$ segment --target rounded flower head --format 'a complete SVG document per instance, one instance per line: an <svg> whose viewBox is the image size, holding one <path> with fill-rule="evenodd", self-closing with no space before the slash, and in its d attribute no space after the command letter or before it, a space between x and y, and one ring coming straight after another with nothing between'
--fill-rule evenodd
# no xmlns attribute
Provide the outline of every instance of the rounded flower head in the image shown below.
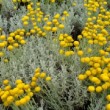
<svg viewBox="0 0 110 110"><path fill-rule="evenodd" d="M47 78L46 76L46 81L50 81L51 79L52 78L48 76Z"/></svg>
<svg viewBox="0 0 110 110"><path fill-rule="evenodd" d="M4 80L3 83L4 85L8 85L9 84L9 80Z"/></svg>
<svg viewBox="0 0 110 110"><path fill-rule="evenodd" d="M94 92L95 91L95 87L93 86L89 86L87 90L90 92Z"/></svg>
<svg viewBox="0 0 110 110"><path fill-rule="evenodd" d="M8 63L9 61L6 57L4 60L4 63Z"/></svg>
<svg viewBox="0 0 110 110"><path fill-rule="evenodd" d="M103 91L101 90L103 90L101 86L97 86L99 87L96 87L96 92L99 93Z"/></svg>
<svg viewBox="0 0 110 110"><path fill-rule="evenodd" d="M8 96L7 98L7 102L10 103L12 103L14 101L14 97L12 96Z"/></svg>
<svg viewBox="0 0 110 110"><path fill-rule="evenodd" d="M110 104L109 102L106 106L106 110L110 110Z"/></svg>
<svg viewBox="0 0 110 110"><path fill-rule="evenodd" d="M11 51L15 48L11 45L10 45L7 47L9 51Z"/></svg>
<svg viewBox="0 0 110 110"><path fill-rule="evenodd" d="M22 98L21 100L20 98L20 104L23 105L27 103L27 102L26 98Z"/></svg>
<svg viewBox="0 0 110 110"><path fill-rule="evenodd" d="M78 76L79 81L80 80L84 80L86 78L85 75L81 74Z"/></svg>
<svg viewBox="0 0 110 110"><path fill-rule="evenodd" d="M106 97L107 101L110 101L110 95L107 95Z"/></svg>
<svg viewBox="0 0 110 110"><path fill-rule="evenodd" d="M0 52L0 57L3 57L4 55L4 53L2 52Z"/></svg>
<svg viewBox="0 0 110 110"><path fill-rule="evenodd" d="M35 92L40 92L41 90L42 89L38 86L36 87L35 88Z"/></svg>
<svg viewBox="0 0 110 110"><path fill-rule="evenodd" d="M46 73L42 72L40 75L40 78L42 78L46 77Z"/></svg>

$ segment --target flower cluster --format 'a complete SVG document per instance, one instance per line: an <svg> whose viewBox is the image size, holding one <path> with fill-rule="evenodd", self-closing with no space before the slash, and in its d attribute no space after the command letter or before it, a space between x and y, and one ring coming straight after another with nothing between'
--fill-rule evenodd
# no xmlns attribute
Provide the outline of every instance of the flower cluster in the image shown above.
<svg viewBox="0 0 110 110"><path fill-rule="evenodd" d="M24 3L32 1L30 0L12 0L13 3L19 3L23 2Z"/></svg>
<svg viewBox="0 0 110 110"><path fill-rule="evenodd" d="M110 59L109 55L110 50L109 43L109 33L108 28L110 24L110 12L105 9L106 4L107 4L106 0L102 0L98 1L94 0L89 0L87 3L87 0L85 0L85 5L88 11L88 16L87 22L82 32L82 35L79 35L78 37L80 41L81 45L84 45L84 43L83 41L87 42L86 46L87 45L90 51L90 52L87 53L86 50L78 50L77 54L81 56L81 62L86 65L87 65L88 69L83 73L78 76L79 80L86 80L91 84L86 86L88 86L87 90L90 92L95 92L99 93L103 91L108 91L110 88L110 76L109 71L110 71L109 67ZM110 110L110 106L109 102L106 106L106 109L109 110ZM108 100L106 101L110 101L110 95L107 95L106 99Z"/></svg>
<svg viewBox="0 0 110 110"><path fill-rule="evenodd" d="M73 37L72 36L67 34L67 33L63 34L60 34L59 37L59 43L61 48L60 48L59 52L60 54L64 54L66 56L70 56L74 54L74 50L72 50L72 47L76 48L74 49L79 49L79 41L75 41ZM77 52L80 54L81 54L81 51Z"/></svg>
<svg viewBox="0 0 110 110"><path fill-rule="evenodd" d="M14 7L14 10L17 10L21 4L25 4L23 5L25 6L31 2L31 0L12 0L12 1L14 5L13 9Z"/></svg>
<svg viewBox="0 0 110 110"><path fill-rule="evenodd" d="M60 34L59 37L60 45L62 49L60 49L59 53L62 54L66 55L64 56L69 56L74 54L75 53L71 50L66 50L66 49L73 46L73 44L74 40L73 40L72 36L69 35L65 33L66 34ZM64 49L65 49L65 50L64 50Z"/></svg>
<svg viewBox="0 0 110 110"><path fill-rule="evenodd" d="M34 6L33 3L30 3L27 7L28 12L27 13L26 15L22 17L22 22L24 26L24 28L26 28L28 30L27 35L32 35L43 36L43 37L47 35L49 32L54 33L56 33L58 30L59 28L59 30L64 28L63 20L64 22L67 15L68 17L69 15L67 11L64 11L62 16L58 13L57 13L52 17L54 18L50 20L50 15L46 15L41 9L40 4L39 2L36 3L36 7L34 10Z"/></svg>
<svg viewBox="0 0 110 110"><path fill-rule="evenodd" d="M16 85L11 85L11 82L8 80L7 79L3 81L3 85L0 89L0 100L2 100L4 106L9 106L13 104L17 105L15 106L20 106L24 105L29 102L34 94L40 92L41 90L40 86L38 86L38 82L39 78L44 79L47 81L50 81L51 79L51 77L46 75L46 73L42 72L40 72L40 68L37 68L34 73L34 76L32 78L30 83L24 83L21 79L17 79L15 82Z"/></svg>
<svg viewBox="0 0 110 110"><path fill-rule="evenodd" d="M15 49L13 48L17 48L21 45L24 45L26 42L26 37L32 35L42 37L46 37L47 34L52 33L52 40L54 36L55 33L55 35L65 27L63 23L65 20L68 15L69 17L69 13L67 11L63 11L62 14L62 15L58 13L56 13L53 17L53 19L50 19L50 15L47 15L42 11L41 10L40 2L37 2L35 8L33 2L31 2L24 0L26 1L21 1L25 3L25 2L29 2L29 4L27 6L27 11L26 15L23 16L21 20L22 20L22 23L24 27L22 29L18 29L13 32L9 33L9 35L1 35L0 38L0 57L3 57L5 55L6 51L11 51ZM20 1L15 1L17 0L13 1L14 2L21 2Z"/></svg>
<svg viewBox="0 0 110 110"><path fill-rule="evenodd" d="M54 0L50 0L50 2L54 3L56 1Z"/></svg>
<svg viewBox="0 0 110 110"><path fill-rule="evenodd" d="M20 47L18 46L23 45L27 42L26 41L24 37L25 33L25 29L17 29L16 31L12 32L7 36L5 35L1 35L0 38L0 57L6 56L5 55L6 51L10 51L15 50L13 49Z"/></svg>

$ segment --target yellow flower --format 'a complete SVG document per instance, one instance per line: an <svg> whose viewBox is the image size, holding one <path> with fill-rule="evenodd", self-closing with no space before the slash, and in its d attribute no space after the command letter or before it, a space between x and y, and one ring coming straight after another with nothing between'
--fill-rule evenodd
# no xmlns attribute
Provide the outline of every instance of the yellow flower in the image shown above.
<svg viewBox="0 0 110 110"><path fill-rule="evenodd" d="M15 48L11 45L10 45L7 47L9 51L11 51Z"/></svg>
<svg viewBox="0 0 110 110"><path fill-rule="evenodd" d="M60 16L60 14L57 14L53 17L56 19L58 19Z"/></svg>
<svg viewBox="0 0 110 110"><path fill-rule="evenodd" d="M90 44L93 44L93 40L88 40L89 45Z"/></svg>
<svg viewBox="0 0 110 110"><path fill-rule="evenodd" d="M0 98L4 93L6 91L2 91L1 89L0 94Z"/></svg>
<svg viewBox="0 0 110 110"><path fill-rule="evenodd" d="M20 89L24 88L24 84L23 83L19 83L19 85L18 83L16 87Z"/></svg>
<svg viewBox="0 0 110 110"><path fill-rule="evenodd" d="M36 32L36 30L32 29L30 31L31 34L35 34Z"/></svg>
<svg viewBox="0 0 110 110"><path fill-rule="evenodd" d="M14 101L14 97L12 96L8 96L7 98L7 102L10 103L12 103Z"/></svg>
<svg viewBox="0 0 110 110"><path fill-rule="evenodd" d="M29 84L25 84L24 87L25 90L28 90L30 88Z"/></svg>
<svg viewBox="0 0 110 110"><path fill-rule="evenodd" d="M87 50L88 53L91 53L92 51L91 47L90 49L89 47Z"/></svg>
<svg viewBox="0 0 110 110"><path fill-rule="evenodd" d="M48 76L47 78L46 76L46 81L50 81L51 79L52 78Z"/></svg>
<svg viewBox="0 0 110 110"><path fill-rule="evenodd" d="M7 39L8 41L12 41L13 39L13 37L8 37Z"/></svg>
<svg viewBox="0 0 110 110"><path fill-rule="evenodd" d="M24 97L28 103L29 99L30 101L30 96L29 97L28 95Z"/></svg>
<svg viewBox="0 0 110 110"><path fill-rule="evenodd" d="M88 70L84 73L88 76L92 75L91 74L91 71Z"/></svg>
<svg viewBox="0 0 110 110"><path fill-rule="evenodd" d="M35 92L40 92L41 90L42 89L38 86L36 87L35 88Z"/></svg>
<svg viewBox="0 0 110 110"><path fill-rule="evenodd" d="M63 14L66 15L69 13L66 11L64 11Z"/></svg>
<svg viewBox="0 0 110 110"><path fill-rule="evenodd" d="M58 20L57 19L53 19L52 22L54 24L58 23Z"/></svg>
<svg viewBox="0 0 110 110"><path fill-rule="evenodd" d="M37 81L37 78L36 77L32 77L32 81Z"/></svg>
<svg viewBox="0 0 110 110"><path fill-rule="evenodd" d="M10 33L9 35L10 37L14 37L15 35L15 33Z"/></svg>
<svg viewBox="0 0 110 110"><path fill-rule="evenodd" d="M50 0L50 2L54 3L56 1L54 0Z"/></svg>
<svg viewBox="0 0 110 110"><path fill-rule="evenodd" d="M4 60L4 63L8 63L9 61L6 57Z"/></svg>
<svg viewBox="0 0 110 110"><path fill-rule="evenodd" d="M105 82L110 80L108 76L104 74L100 74L102 75L100 76L103 81L105 81Z"/></svg>
<svg viewBox="0 0 110 110"><path fill-rule="evenodd" d="M42 72L39 77L42 78L46 77L46 73Z"/></svg>
<svg viewBox="0 0 110 110"><path fill-rule="evenodd" d="M40 2L37 2L36 5L39 6L40 6Z"/></svg>
<svg viewBox="0 0 110 110"><path fill-rule="evenodd" d="M65 21L65 17L61 17L61 20L64 21Z"/></svg>
<svg viewBox="0 0 110 110"><path fill-rule="evenodd" d="M9 104L6 100L3 104L5 107L9 106Z"/></svg>
<svg viewBox="0 0 110 110"><path fill-rule="evenodd" d="M0 40L5 40L6 38L6 36L5 35L1 35L0 38Z"/></svg>
<svg viewBox="0 0 110 110"><path fill-rule="evenodd" d="M21 106L22 105L23 105L27 103L27 102L26 98L23 98L19 100Z"/></svg>
<svg viewBox="0 0 110 110"><path fill-rule="evenodd" d="M106 106L106 110L110 110L110 104L109 102Z"/></svg>
<svg viewBox="0 0 110 110"><path fill-rule="evenodd" d="M66 45L65 41L61 41L60 44L60 46L65 47Z"/></svg>
<svg viewBox="0 0 110 110"><path fill-rule="evenodd" d="M18 43L14 43L13 45L16 49L17 47L18 49L19 45Z"/></svg>
<svg viewBox="0 0 110 110"><path fill-rule="evenodd" d="M18 84L22 83L22 80L21 79L17 79L15 83Z"/></svg>
<svg viewBox="0 0 110 110"><path fill-rule="evenodd" d="M47 31L51 31L51 27L50 26L46 26L48 27L45 27L46 32Z"/></svg>
<svg viewBox="0 0 110 110"><path fill-rule="evenodd" d="M90 92L94 92L95 91L95 87L93 86L89 86L87 90Z"/></svg>
<svg viewBox="0 0 110 110"><path fill-rule="evenodd" d="M19 90L18 88L14 88L13 90L10 90L10 94L13 95L17 94Z"/></svg>
<svg viewBox="0 0 110 110"><path fill-rule="evenodd" d="M8 85L4 88L4 90L8 90L7 91L11 89L11 87L12 86Z"/></svg>
<svg viewBox="0 0 110 110"><path fill-rule="evenodd" d="M64 54L64 50L60 49L59 52L60 54Z"/></svg>
<svg viewBox="0 0 110 110"><path fill-rule="evenodd" d="M4 48L5 47L5 43L3 42L0 43L0 48Z"/></svg>
<svg viewBox="0 0 110 110"><path fill-rule="evenodd" d="M7 46L7 41L3 41L4 45Z"/></svg>
<svg viewBox="0 0 110 110"><path fill-rule="evenodd" d="M33 87L37 86L36 85L36 82L34 81L32 81L30 85Z"/></svg>
<svg viewBox="0 0 110 110"><path fill-rule="evenodd" d="M44 21L47 21L48 20L47 16L45 19L44 17Z"/></svg>
<svg viewBox="0 0 110 110"><path fill-rule="evenodd" d="M63 35L60 35L59 38L59 40L63 40L64 39Z"/></svg>
<svg viewBox="0 0 110 110"><path fill-rule="evenodd" d="M105 55L105 51L103 50L99 50L99 52L101 55Z"/></svg>
<svg viewBox="0 0 110 110"><path fill-rule="evenodd" d="M73 36L69 36L69 34L66 39L69 41L67 42L73 42L74 41L72 37Z"/></svg>
<svg viewBox="0 0 110 110"><path fill-rule="evenodd" d="M32 97L34 95L33 92L29 92L28 95L28 96Z"/></svg>
<svg viewBox="0 0 110 110"><path fill-rule="evenodd" d="M39 73L40 72L40 68L36 68L35 71L35 73Z"/></svg>
<svg viewBox="0 0 110 110"><path fill-rule="evenodd" d="M56 32L57 31L57 27L52 27L52 32Z"/></svg>
<svg viewBox="0 0 110 110"><path fill-rule="evenodd" d="M19 96L24 94L24 90L20 89L19 90L17 94L19 95Z"/></svg>
<svg viewBox="0 0 110 110"><path fill-rule="evenodd" d="M18 106L22 105L21 104L19 100L17 100L16 102L15 100L15 105Z"/></svg>
<svg viewBox="0 0 110 110"><path fill-rule="evenodd" d="M72 51L66 51L65 54L65 56L69 56L73 55L72 52ZM73 53L74 53L75 52L73 52Z"/></svg>
<svg viewBox="0 0 110 110"><path fill-rule="evenodd" d="M23 24L25 26L27 26L29 23L26 21L24 21Z"/></svg>
<svg viewBox="0 0 110 110"><path fill-rule="evenodd" d="M63 24L59 24L59 28L62 29L64 28L64 25Z"/></svg>
<svg viewBox="0 0 110 110"><path fill-rule="evenodd" d="M39 71L38 73L36 73L35 72L34 77L38 78L40 75Z"/></svg>
<svg viewBox="0 0 110 110"><path fill-rule="evenodd" d="M26 44L26 41L25 40L21 40L20 42L22 45Z"/></svg>
<svg viewBox="0 0 110 110"><path fill-rule="evenodd" d="M103 84L102 87L105 91L106 90L108 89L108 85L107 84Z"/></svg>
<svg viewBox="0 0 110 110"><path fill-rule="evenodd" d="M102 82L96 77L92 77L91 80L93 82L96 84L100 84Z"/></svg>
<svg viewBox="0 0 110 110"><path fill-rule="evenodd" d="M0 57L3 57L4 55L4 53L2 52L0 52Z"/></svg>
<svg viewBox="0 0 110 110"><path fill-rule="evenodd" d="M17 1L18 0L13 0L13 3L16 3Z"/></svg>
<svg viewBox="0 0 110 110"><path fill-rule="evenodd" d="M6 98L7 98L9 94L8 95L5 91L4 93L1 97L2 100L6 100Z"/></svg>
<svg viewBox="0 0 110 110"><path fill-rule="evenodd" d="M86 78L85 75L81 74L78 76L79 81L80 80L84 80Z"/></svg>
<svg viewBox="0 0 110 110"><path fill-rule="evenodd" d="M19 40L21 36L20 35L16 35L15 38L15 39Z"/></svg>
<svg viewBox="0 0 110 110"><path fill-rule="evenodd" d="M79 46L79 42L78 41L74 41L74 46Z"/></svg>
<svg viewBox="0 0 110 110"><path fill-rule="evenodd" d="M53 23L49 21L48 20L47 25L51 25Z"/></svg>
<svg viewBox="0 0 110 110"><path fill-rule="evenodd" d="M9 84L9 80L4 80L3 83L5 85Z"/></svg>
<svg viewBox="0 0 110 110"><path fill-rule="evenodd" d="M83 54L83 51L80 50L76 53L80 56L84 55Z"/></svg>
<svg viewBox="0 0 110 110"><path fill-rule="evenodd" d="M99 92L97 93L102 92L102 90L103 90L101 86L97 86L96 88L96 92Z"/></svg>
<svg viewBox="0 0 110 110"><path fill-rule="evenodd" d="M110 95L107 95L106 97L107 101L110 101Z"/></svg>
<svg viewBox="0 0 110 110"><path fill-rule="evenodd" d="M30 36L30 32L28 32L27 31L26 36Z"/></svg>

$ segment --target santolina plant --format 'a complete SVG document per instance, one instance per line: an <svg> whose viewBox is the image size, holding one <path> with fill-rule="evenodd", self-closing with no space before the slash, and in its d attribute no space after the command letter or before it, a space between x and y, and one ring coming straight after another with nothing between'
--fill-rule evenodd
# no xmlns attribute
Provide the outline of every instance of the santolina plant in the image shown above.
<svg viewBox="0 0 110 110"><path fill-rule="evenodd" d="M40 72L40 68L37 68L35 71L35 72L32 78L31 79L30 83L26 83L22 81L24 80L18 79L16 80L14 85L12 85L10 81L7 79L3 80L2 87L0 89L0 99L1 99L3 104L5 107L10 106L13 104L19 107L20 106L26 105L31 99L35 93L37 93L41 91L41 87L38 84L39 78L44 79L46 80L44 81L48 81L47 82L51 80L51 77L45 75L47 74L44 72Z"/></svg>
<svg viewBox="0 0 110 110"><path fill-rule="evenodd" d="M8 109L19 110L36 110L40 109L49 110L49 109L56 110L75 110L87 108L89 110L109 110L110 106L109 101L110 101L109 88L110 86L109 81L110 77L109 72L109 53L110 49L109 44L109 35L110 13L107 9L107 4L106 0L78 0L80 1L71 0L67 2L66 0L48 0L44 1L32 0L10 0L10 2L6 2L6 0L0 2L2 7L1 9L0 30L0 54L1 62L0 66L1 70L0 74L1 76L0 80L1 84L0 95L1 104L0 109ZM36 69L33 76L33 72L36 67L40 67ZM40 72L40 68L44 71L46 72ZM8 16L3 16L9 12ZM98 101L100 104L96 105Z"/></svg>
<svg viewBox="0 0 110 110"><path fill-rule="evenodd" d="M90 83L87 84L88 88L86 89L90 92L102 93L102 91L103 91L108 94L106 97L106 99L108 102L106 106L106 109L108 110L110 109L109 98L109 86L110 88L109 79L109 59L110 61L109 54L109 21L110 15L109 17L110 12L106 10L106 8L107 2L104 0L100 1L88 1L88 3L83 4L87 7L88 13L88 17L86 25L82 32L82 35L79 36L79 39L86 40L88 46L91 50L91 52L89 53L84 52L84 49L82 49L82 51L84 54L78 52L81 58L81 62L86 64L88 67L84 74L80 74L79 76L79 80L86 80ZM93 7L90 7L91 4L94 4Z"/></svg>

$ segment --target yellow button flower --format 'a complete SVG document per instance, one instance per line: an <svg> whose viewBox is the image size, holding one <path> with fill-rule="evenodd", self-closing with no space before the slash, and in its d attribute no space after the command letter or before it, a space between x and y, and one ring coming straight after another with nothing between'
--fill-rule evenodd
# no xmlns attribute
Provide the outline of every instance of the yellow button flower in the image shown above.
<svg viewBox="0 0 110 110"><path fill-rule="evenodd" d="M52 78L48 76L47 78L46 76L46 81L50 81L51 79Z"/></svg>
<svg viewBox="0 0 110 110"><path fill-rule="evenodd" d="M3 83L5 85L9 84L9 80L4 80Z"/></svg>
<svg viewBox="0 0 110 110"><path fill-rule="evenodd" d="M41 90L42 89L38 86L36 87L35 88L35 92L40 92Z"/></svg>
<svg viewBox="0 0 110 110"><path fill-rule="evenodd" d="M89 86L87 90L90 92L94 92L95 91L95 87L93 86Z"/></svg>

